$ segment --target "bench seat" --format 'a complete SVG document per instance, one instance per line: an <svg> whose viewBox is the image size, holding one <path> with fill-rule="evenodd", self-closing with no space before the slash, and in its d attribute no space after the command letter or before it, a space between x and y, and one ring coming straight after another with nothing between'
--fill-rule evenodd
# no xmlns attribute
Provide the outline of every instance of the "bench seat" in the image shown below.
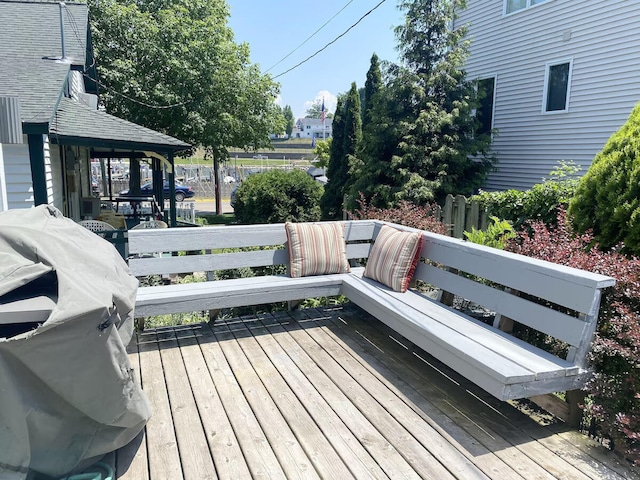
<svg viewBox="0 0 640 480"><path fill-rule="evenodd" d="M312 277L292 278L282 275L253 277L194 283L140 287L137 294L135 312L137 317L142 317L184 312L211 310L297 300L321 296L332 296L340 294L344 274L336 274Z"/></svg>
<svg viewBox="0 0 640 480"><path fill-rule="evenodd" d="M361 276L361 269L357 269L344 281L342 293L353 302L460 374L477 384L496 397L504 400L527 397L544 392L574 389L584 384L588 371L525 342L413 290L402 293L396 292L376 282Z"/></svg>

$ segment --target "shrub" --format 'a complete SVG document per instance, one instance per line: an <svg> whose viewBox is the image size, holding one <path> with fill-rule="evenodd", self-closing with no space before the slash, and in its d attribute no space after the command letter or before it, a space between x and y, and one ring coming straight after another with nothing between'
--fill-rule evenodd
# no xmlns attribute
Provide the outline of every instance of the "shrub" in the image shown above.
<svg viewBox="0 0 640 480"><path fill-rule="evenodd" d="M637 257L628 258L615 249L605 252L598 249L590 232L575 234L567 224L565 212L560 211L556 227L548 227L541 220L531 223L532 235L521 233L517 242L512 242L509 247L512 251L533 257L614 277L617 281L616 286L605 290L601 302L598 329L590 356L591 366L596 373L586 388L590 395L586 412L599 422L600 429L616 443L624 448L626 452L636 463L640 464L640 261Z"/></svg>
<svg viewBox="0 0 640 480"><path fill-rule="evenodd" d="M626 123L617 132L613 134L601 152L597 154L590 168L580 182L575 197L571 202L569 212L574 218L574 225L577 230L583 232L592 228L596 240L604 249L623 242L625 250L635 255L640 255L640 104L635 107Z"/></svg>
<svg viewBox="0 0 640 480"><path fill-rule="evenodd" d="M350 214L357 219L375 219L403 225L446 235L447 231L446 225L439 220L436 206L428 204L424 206L418 206L407 201L400 201L396 207L388 208L381 208L373 206L375 199L373 197L369 203L361 192L358 202L360 207Z"/></svg>
<svg viewBox="0 0 640 480"><path fill-rule="evenodd" d="M572 162L560 162L560 166L550 172L550 178L526 191L510 190L495 192L482 192L472 197L471 200L478 200L481 207L486 209L489 215L493 215L501 219L510 221L516 230L520 230L528 221L542 220L546 225L555 225L560 207L566 207L576 191L578 180L573 177L580 169Z"/></svg>
<svg viewBox="0 0 640 480"><path fill-rule="evenodd" d="M500 249L505 249L508 241L516 237L516 234L511 224L505 220L499 220L499 218L495 216L490 216L491 221L486 230L478 230L473 226L471 232L463 232L467 240L474 243Z"/></svg>
<svg viewBox="0 0 640 480"><path fill-rule="evenodd" d="M275 169L268 172L251 175L239 186L235 194L234 209L237 220L241 223L249 224L268 223L279 223L289 221L303 222L308 221L319 221L321 213L319 203L322 193L322 186L301 170L286 171Z"/></svg>

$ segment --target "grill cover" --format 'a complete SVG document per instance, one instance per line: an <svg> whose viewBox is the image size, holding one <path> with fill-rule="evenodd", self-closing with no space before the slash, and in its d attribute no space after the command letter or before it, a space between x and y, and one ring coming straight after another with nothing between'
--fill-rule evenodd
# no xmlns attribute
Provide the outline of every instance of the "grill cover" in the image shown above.
<svg viewBox="0 0 640 480"><path fill-rule="evenodd" d="M141 431L150 415L150 407L144 394L135 381L126 350L133 333L133 313L138 282L130 273L126 264L112 245L64 216L51 205L0 213L0 479L21 480L38 473L58 477L86 467L107 453L127 444Z"/></svg>

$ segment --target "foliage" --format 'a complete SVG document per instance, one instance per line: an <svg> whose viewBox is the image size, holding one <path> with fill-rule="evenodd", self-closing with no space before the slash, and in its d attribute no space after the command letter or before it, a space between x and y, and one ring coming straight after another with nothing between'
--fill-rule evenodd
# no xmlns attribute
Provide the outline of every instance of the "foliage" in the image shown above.
<svg viewBox="0 0 640 480"><path fill-rule="evenodd" d="M381 71L378 56L374 53L371 58L370 63L370 67L367 73L362 104L362 124L363 132L367 125L372 122L372 109L373 97L379 93L383 85Z"/></svg>
<svg viewBox="0 0 640 480"><path fill-rule="evenodd" d="M309 108L306 112L305 118L311 118L320 119L322 110L323 100L316 100ZM325 118L334 118L334 115L332 113L328 112L325 104Z"/></svg>
<svg viewBox="0 0 640 480"><path fill-rule="evenodd" d="M511 250L525 255L617 278L616 286L605 290L601 303L598 330L591 354L591 365L596 374L586 388L592 397L587 405L587 412L599 421L600 428L620 446L624 448L629 456L640 465L640 379L640 260L636 257L625 257L617 248L604 252L594 246L594 238L591 232L576 234L568 225L565 213L561 209L556 226L549 227L539 220L531 223L532 235L521 233L517 242L510 243Z"/></svg>
<svg viewBox="0 0 640 480"><path fill-rule="evenodd" d="M299 222L320 220L320 210L319 203L322 192L322 186L305 173L299 170L286 171L276 169L263 173L258 173L250 176L236 189L234 208L236 218L241 224L279 223L289 221L295 221Z"/></svg>
<svg viewBox="0 0 640 480"><path fill-rule="evenodd" d="M495 192L482 192L471 197L471 201L478 200L482 209L486 209L489 214L511 222L516 230L521 230L528 221L540 220L550 226L556 225L559 209L566 207L569 201L575 193L578 181L574 176L579 168L572 162L565 162L561 161L558 167L550 172L550 178L526 191L510 190Z"/></svg>
<svg viewBox="0 0 640 480"><path fill-rule="evenodd" d="M321 202L322 211L324 219L336 219L341 218L343 210L343 200L349 184L349 162L357 151L362 138L362 125L360 103L360 97L355 83L353 83L346 97L339 97L333 125L333 138L331 146L331 151L327 173L328 181Z"/></svg>
<svg viewBox="0 0 640 480"><path fill-rule="evenodd" d="M330 158L331 147L333 138L331 137L324 140L317 140L316 145L313 150L313 154L315 155L317 160L314 163L315 166L319 168L327 168Z"/></svg>
<svg viewBox="0 0 640 480"><path fill-rule="evenodd" d="M571 202L569 212L574 218L574 226L578 231L583 232L591 229L596 240L604 249L623 242L625 251L640 256L640 103L634 109L626 122L617 132L612 135L602 151L597 154L591 166L580 182L575 196Z"/></svg>
<svg viewBox="0 0 640 480"><path fill-rule="evenodd" d="M283 109L283 113L285 125L285 132L288 138L290 137L292 132L295 125L295 119L290 105L286 105Z"/></svg>
<svg viewBox="0 0 640 480"><path fill-rule="evenodd" d="M101 99L109 113L205 148L208 158L213 158L217 177L218 162L228 160L228 147L251 148L270 148L269 133L284 131L283 118L274 101L280 87L269 76L261 74L258 65L250 63L248 44L235 44L232 30L228 27L229 8L225 0L89 0L92 38L96 53L99 77L103 85Z"/></svg>
<svg viewBox="0 0 640 480"><path fill-rule="evenodd" d="M505 220L501 220L495 216L491 216L490 219L491 220L486 230L478 230L473 226L471 232L463 232L467 240L474 243L504 250L509 241L517 236L516 235L515 231L510 223Z"/></svg>
<svg viewBox="0 0 640 480"><path fill-rule="evenodd" d="M447 231L446 225L439 220L437 206L432 204L422 205L416 205L406 201L401 201L394 207L386 208L382 208L375 206L374 202L369 202L362 194L358 200L359 208L349 213L356 219L375 219L407 226L418 229L446 235Z"/></svg>
<svg viewBox="0 0 640 480"><path fill-rule="evenodd" d="M372 104L363 144L373 143L361 152L355 167L358 172L357 179L350 193L355 199L360 191L368 198L376 198L378 206L390 206L402 200L418 203L440 201L449 193L469 195L481 185L493 163L493 157L489 156L490 135L474 135L476 121L472 113L476 105L476 94L473 83L466 80L462 68L467 55L467 42L463 41L466 28L452 30L450 26L456 17L456 9L465 7L464 2L449 0L401 0L398 7L405 12L405 23L396 29L402 65L389 67L385 84Z"/></svg>

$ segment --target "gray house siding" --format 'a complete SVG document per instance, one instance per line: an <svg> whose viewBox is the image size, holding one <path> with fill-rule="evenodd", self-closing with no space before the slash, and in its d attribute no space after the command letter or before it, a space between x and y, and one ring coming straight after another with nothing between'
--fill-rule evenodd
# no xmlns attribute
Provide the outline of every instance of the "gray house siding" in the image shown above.
<svg viewBox="0 0 640 480"><path fill-rule="evenodd" d="M486 189L528 188L548 175L560 160L573 160L581 166L583 174L612 133L623 124L640 98L640 2L619 1L595 2L587 0L553 0L504 16L504 0L469 0L467 9L460 12L456 25L469 24L470 55L465 68L469 79L496 77L493 127L497 130L493 146L498 159L497 171L491 174L486 184ZM571 62L572 68L567 112L544 113L545 79L548 63Z"/></svg>

